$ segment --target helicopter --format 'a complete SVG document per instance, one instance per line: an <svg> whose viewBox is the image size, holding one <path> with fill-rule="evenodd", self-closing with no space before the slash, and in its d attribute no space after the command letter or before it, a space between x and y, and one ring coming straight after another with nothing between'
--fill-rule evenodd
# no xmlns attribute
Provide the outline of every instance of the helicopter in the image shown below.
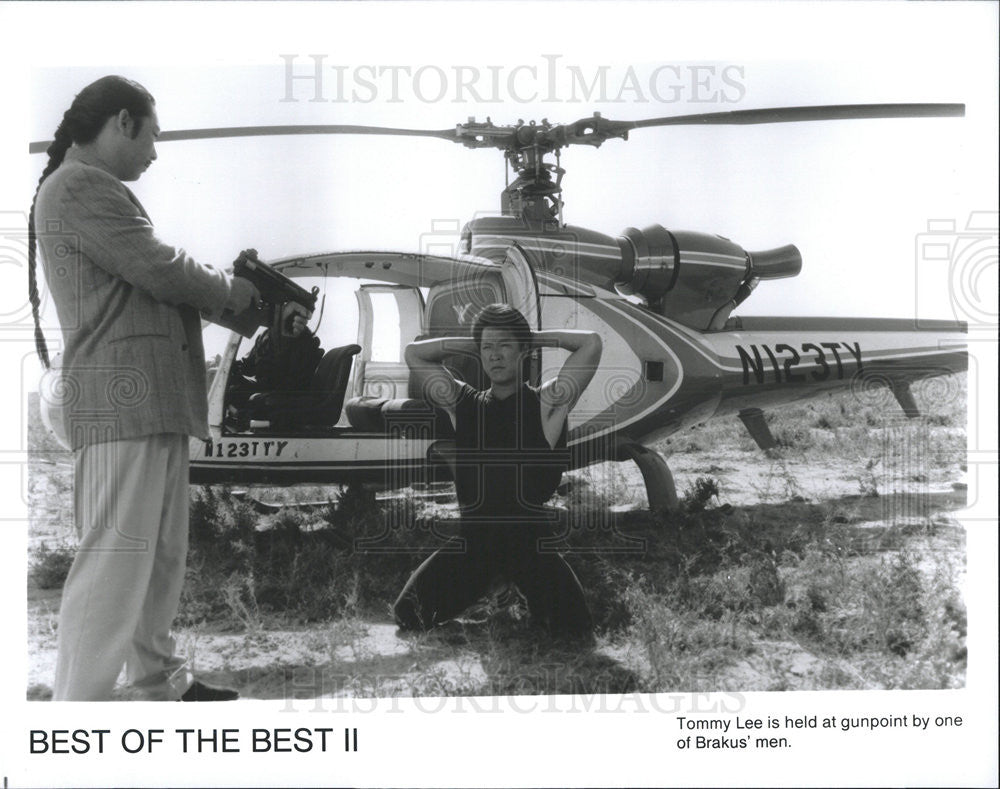
<svg viewBox="0 0 1000 789"><path fill-rule="evenodd" d="M763 410L838 390L886 386L908 418L920 415L911 387L915 381L967 370L966 323L957 321L732 316L761 282L799 275L804 261L794 245L752 252L721 236L654 225L625 228L617 237L563 222L561 150L572 145L596 147L640 129L680 125L756 124L891 118L962 117L963 104L866 104L789 107L682 115L635 121L610 120L598 114L570 123L469 121L441 130L337 125L241 127L162 132L159 141L307 134L361 134L430 137L503 152L508 174L498 214L473 218L462 228L454 248L440 252L339 251L261 261L251 251L240 256L237 272L257 280L274 316L285 302L296 299L313 311L311 331L325 350L306 390L268 391L245 373L240 354L265 331L282 332L271 318L238 324L210 373L208 438L191 438L191 482L198 484L366 483L396 490L418 482L451 478L454 435L448 417L425 402L403 358L412 340L471 334L471 319L481 307L500 301L516 307L535 329L587 329L602 336L603 364L568 416L568 441L573 469L604 461L634 462L642 474L650 508L671 510L679 503L667 460L649 445L710 418L737 416L761 450L775 447ZM525 378L535 386L555 374L567 352L549 347L531 352L524 361ZM454 375L480 389L489 384L477 358L455 356L445 361ZM42 389L43 411L52 422L52 384ZM31 152L43 151L48 143L32 143Z"/></svg>

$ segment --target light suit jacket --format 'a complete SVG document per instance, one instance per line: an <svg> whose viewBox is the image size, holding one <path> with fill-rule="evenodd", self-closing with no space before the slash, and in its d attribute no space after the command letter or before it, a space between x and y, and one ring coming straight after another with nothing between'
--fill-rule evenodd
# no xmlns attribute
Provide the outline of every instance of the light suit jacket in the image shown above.
<svg viewBox="0 0 1000 789"><path fill-rule="evenodd" d="M160 433L177 433L202 437L208 435L205 357L201 333L201 316L218 319L224 309L235 307L232 278L220 270L196 262L182 250L159 241L141 204L119 179L99 167L88 164L78 148L70 148L62 165L43 182L36 201L35 226L48 285L54 301L64 338L61 380L56 392L72 449L104 441L134 438Z"/></svg>

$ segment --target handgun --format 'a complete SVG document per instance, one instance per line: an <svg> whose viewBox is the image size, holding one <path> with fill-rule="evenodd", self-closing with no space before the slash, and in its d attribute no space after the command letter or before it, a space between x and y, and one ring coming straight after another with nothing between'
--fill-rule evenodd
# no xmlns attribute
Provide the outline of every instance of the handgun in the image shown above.
<svg viewBox="0 0 1000 789"><path fill-rule="evenodd" d="M291 279L260 260L255 249L242 250L232 265L236 276L243 277L252 283L261 295L261 307L237 314L225 312L221 324L247 337L251 337L259 326L269 325L275 334L279 335L288 329L279 325L282 307L289 302L298 303L311 312L315 309L318 292L316 286L310 291L298 285Z"/></svg>

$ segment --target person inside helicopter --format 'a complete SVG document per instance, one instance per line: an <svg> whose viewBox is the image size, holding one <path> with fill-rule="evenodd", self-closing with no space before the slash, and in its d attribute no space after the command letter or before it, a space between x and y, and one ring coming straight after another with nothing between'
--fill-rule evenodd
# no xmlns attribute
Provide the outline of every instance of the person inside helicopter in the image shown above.
<svg viewBox="0 0 1000 789"><path fill-rule="evenodd" d="M285 392L304 391L308 389L314 372L324 354L320 341L308 328L304 327L296 334L286 336L279 332L277 337L268 326L258 335L253 346L245 356L235 362L233 369L233 389L229 401L234 404L245 404L251 395L257 392L281 391Z"/></svg>
<svg viewBox="0 0 1000 789"><path fill-rule="evenodd" d="M360 352L360 345L351 345L324 352L319 339L303 325L295 325L291 333L266 329L259 335L253 347L245 356L234 363L226 393L226 413L229 426L239 431L254 429L293 429L309 426L329 429L338 421L354 354Z"/></svg>
<svg viewBox="0 0 1000 789"><path fill-rule="evenodd" d="M267 327L258 334L253 346L245 356L235 361L232 367L226 390L226 409L227 423L236 430L245 431L249 429L251 418L261 418L260 408L252 408L250 404L252 396L272 392L293 392L307 390L313 374L323 355L319 340L305 327L301 327L297 333L290 336L279 336L276 342L271 328Z"/></svg>
<svg viewBox="0 0 1000 789"><path fill-rule="evenodd" d="M593 621L579 580L563 557L540 541L551 532L552 518L543 505L554 494L569 460L566 443L568 414L596 373L603 347L598 333L583 331L532 331L523 315L508 304L491 304L480 311L473 323L471 337L447 337L416 341L406 346L405 359L422 385L423 398L447 412L455 429L455 483L461 516L459 536L431 555L414 571L394 604L394 615L401 630L427 630L454 619L491 591L498 582L511 582L524 594L533 621L551 635L592 641ZM524 356L539 347L557 347L571 352L557 375L536 388L524 382ZM456 378L441 362L457 352L479 357L490 385L482 391Z"/></svg>

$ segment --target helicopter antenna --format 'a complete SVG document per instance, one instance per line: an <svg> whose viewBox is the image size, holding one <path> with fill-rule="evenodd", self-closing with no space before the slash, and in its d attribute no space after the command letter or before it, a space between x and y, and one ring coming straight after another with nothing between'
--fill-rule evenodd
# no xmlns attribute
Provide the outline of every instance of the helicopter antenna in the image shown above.
<svg viewBox="0 0 1000 789"><path fill-rule="evenodd" d="M328 267L324 265L324 282L323 295L320 304L319 313L315 324L317 331L322 322L323 316L325 309L325 305L327 290Z"/></svg>

